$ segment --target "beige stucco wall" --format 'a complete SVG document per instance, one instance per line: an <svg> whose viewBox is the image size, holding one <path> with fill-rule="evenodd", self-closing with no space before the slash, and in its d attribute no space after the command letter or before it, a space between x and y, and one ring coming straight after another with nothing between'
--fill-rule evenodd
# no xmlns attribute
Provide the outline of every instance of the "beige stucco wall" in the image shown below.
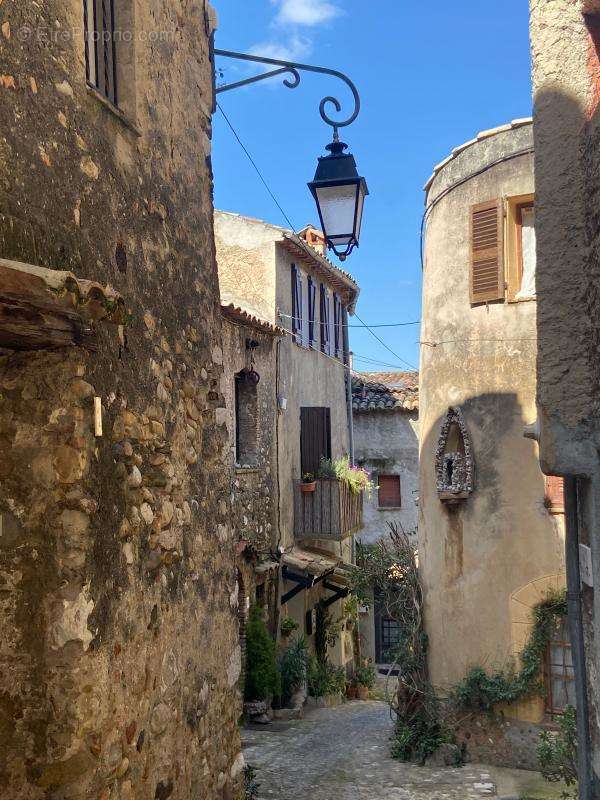
<svg viewBox="0 0 600 800"><path fill-rule="evenodd" d="M279 499L273 542L288 550L294 545L294 483L301 478L300 437L300 409L304 406L323 406L330 407L332 458L349 454L349 437L344 368L341 362L293 341L291 335L283 335L277 345L275 371L276 395L286 400L286 408L278 410L275 430L277 477L274 489ZM291 266L295 262L302 275L304 332L303 341L308 339L307 321L308 313L307 276L312 272L310 266L296 261L281 242L286 230L261 221L226 212L215 212L215 234L222 302L231 301L257 313L263 318L290 331L292 307L291 284ZM305 613L321 598L332 594L320 584L312 590L301 592L281 609L281 617L292 616L304 631ZM345 631L330 655L333 663L344 664L353 658L351 638ZM310 544L351 561L352 543L350 537L343 543L315 541ZM330 291L330 338L333 343L333 327L332 284ZM329 608L335 620L341 615L341 605L339 601ZM294 587L292 582L283 582L281 589L282 594ZM323 276L315 276L317 284L324 281Z"/></svg>
<svg viewBox="0 0 600 800"><path fill-rule="evenodd" d="M534 192L532 155L524 155L495 166L449 192L430 213L426 229L420 388L420 481L419 557L425 590L425 614L430 643L430 666L433 683L443 688L460 680L471 666L482 665L488 668L509 664L514 654L511 596L534 580L563 571L562 517L551 515L544 506L544 477L540 469L536 444L523 436L524 426L535 419L536 301L471 306L469 295L470 233L470 206L480 202ZM434 461L441 424L450 405L461 407L472 438L475 463L475 491L464 504L451 510L438 499ZM445 188L505 155L532 146L531 125L524 125L485 138L457 154L437 175L428 192L429 203Z"/></svg>

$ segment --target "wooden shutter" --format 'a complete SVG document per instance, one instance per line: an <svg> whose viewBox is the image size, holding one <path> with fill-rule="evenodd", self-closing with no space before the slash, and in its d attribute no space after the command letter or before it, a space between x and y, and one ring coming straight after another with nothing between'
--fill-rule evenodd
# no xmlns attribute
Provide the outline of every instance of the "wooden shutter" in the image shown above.
<svg viewBox="0 0 600 800"><path fill-rule="evenodd" d="M378 478L378 501L379 507L401 507L401 498L400 477L391 475L380 475Z"/></svg>
<svg viewBox="0 0 600 800"><path fill-rule="evenodd" d="M300 344L302 341L302 280L301 275L296 265L292 263L291 270L292 310L292 331L295 335L293 340Z"/></svg>
<svg viewBox="0 0 600 800"><path fill-rule="evenodd" d="M318 470L322 458L331 459L331 436L330 409L323 407L301 407L301 469L302 475L309 473L315 474Z"/></svg>
<svg viewBox="0 0 600 800"><path fill-rule="evenodd" d="M320 317L321 339L321 351L324 353L329 354L330 337L329 324L329 298L327 289L325 285L321 283L320 290Z"/></svg>
<svg viewBox="0 0 600 800"><path fill-rule="evenodd" d="M503 204L501 198L472 206L470 230L471 254L470 299L473 304L500 300L504 300L504 275Z"/></svg>
<svg viewBox="0 0 600 800"><path fill-rule="evenodd" d="M308 278L308 313L309 347L313 347L315 340L316 301L316 284L310 275Z"/></svg>
<svg viewBox="0 0 600 800"><path fill-rule="evenodd" d="M553 513L564 513L564 478L557 476L546 476L545 481L545 498L544 505Z"/></svg>

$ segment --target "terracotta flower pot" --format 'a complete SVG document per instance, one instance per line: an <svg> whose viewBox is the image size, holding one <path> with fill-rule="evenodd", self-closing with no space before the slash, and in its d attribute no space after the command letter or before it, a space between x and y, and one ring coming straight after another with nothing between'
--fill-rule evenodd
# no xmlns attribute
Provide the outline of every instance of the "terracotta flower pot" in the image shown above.
<svg viewBox="0 0 600 800"><path fill-rule="evenodd" d="M358 696L360 700L365 701L369 699L369 689L365 686L359 685L358 688Z"/></svg>
<svg viewBox="0 0 600 800"><path fill-rule="evenodd" d="M301 492L304 493L311 493L315 491L316 487L316 481L312 481L314 482L306 483L302 483L300 484Z"/></svg>
<svg viewBox="0 0 600 800"><path fill-rule="evenodd" d="M358 694L358 690L356 686L347 686L346 691L346 696L349 700L356 699Z"/></svg>

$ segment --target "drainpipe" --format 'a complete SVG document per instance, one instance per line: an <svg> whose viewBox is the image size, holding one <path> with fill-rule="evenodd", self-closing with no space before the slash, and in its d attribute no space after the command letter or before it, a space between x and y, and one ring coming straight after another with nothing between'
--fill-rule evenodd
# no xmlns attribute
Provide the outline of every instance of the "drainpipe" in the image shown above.
<svg viewBox="0 0 600 800"><path fill-rule="evenodd" d="M590 739L584 638L583 634L579 550L578 481L573 477L565 477L564 485L566 533L566 564L568 619L575 677L577 714L579 800L592 800Z"/></svg>

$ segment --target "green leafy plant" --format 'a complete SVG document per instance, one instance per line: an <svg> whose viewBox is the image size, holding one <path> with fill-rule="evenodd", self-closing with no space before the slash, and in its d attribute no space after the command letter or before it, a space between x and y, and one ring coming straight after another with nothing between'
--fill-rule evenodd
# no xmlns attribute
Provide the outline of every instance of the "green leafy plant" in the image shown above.
<svg viewBox="0 0 600 800"><path fill-rule="evenodd" d="M497 670L490 674L481 667L472 668L464 679L449 690L449 700L457 707L464 710L490 712L500 703L514 703L536 692L542 693L544 689L541 677L543 664L547 646L558 618L565 616L567 612L566 596L565 592L553 591L533 609L534 622L530 637L520 656L520 669L507 669Z"/></svg>
<svg viewBox="0 0 600 800"><path fill-rule="evenodd" d="M308 472L303 474L302 478L302 482L305 483L310 483L314 482L315 478L314 474Z"/></svg>
<svg viewBox="0 0 600 800"><path fill-rule="evenodd" d="M375 684L376 676L376 671L372 664L365 662L365 663L355 668L354 679L357 685L363 686L371 690Z"/></svg>
<svg viewBox="0 0 600 800"><path fill-rule="evenodd" d="M327 656L328 648L334 647L341 632L341 621L334 621L331 614L323 601L319 601L316 606L315 648L317 659L322 663L327 662Z"/></svg>
<svg viewBox="0 0 600 800"><path fill-rule="evenodd" d="M442 745L454 743L451 734L444 729L436 715L432 715L428 713L420 713L412 718L409 722L398 719L395 728L391 751L392 758L402 761L414 761L422 765L429 756L434 754ZM459 754L455 766L460 766L462 760Z"/></svg>
<svg viewBox="0 0 600 800"><path fill-rule="evenodd" d="M288 647L283 653L280 658L279 665L281 675L282 693L282 699L284 703L288 703L295 691L303 686L307 679L308 665L308 654L305 636L300 636L293 639Z"/></svg>
<svg viewBox="0 0 600 800"><path fill-rule="evenodd" d="M316 476L321 479L333 479L345 482L353 493L358 494L363 491L370 497L373 486L368 472L363 468L351 465L348 457L346 456L339 459L321 459L320 465Z"/></svg>
<svg viewBox="0 0 600 800"><path fill-rule="evenodd" d="M577 798L577 792L570 787L577 787L577 746L576 713L574 707L567 707L564 713L558 718L559 731L545 731L541 733L537 753L542 774L547 781L554 782L564 781L569 790L563 793L563 798Z"/></svg>
<svg viewBox="0 0 600 800"><path fill-rule="evenodd" d="M345 692L346 684L346 677L345 670L341 667L334 666L329 662L322 663L316 657L312 656L309 660L308 667L308 682L309 694L314 697L318 697Z"/></svg>
<svg viewBox="0 0 600 800"><path fill-rule="evenodd" d="M299 629L299 625L292 617L287 617L282 620L280 627L280 631L282 636L287 636Z"/></svg>
<svg viewBox="0 0 600 800"><path fill-rule="evenodd" d="M270 701L273 697L281 695L281 680L276 657L275 645L262 618L261 607L253 606L250 610L249 618L246 628L246 668L244 694L247 701L265 700Z"/></svg>
<svg viewBox="0 0 600 800"><path fill-rule="evenodd" d="M244 800L257 800L258 796L258 790L260 786L256 780L256 769L250 765L246 765L244 769Z"/></svg>

